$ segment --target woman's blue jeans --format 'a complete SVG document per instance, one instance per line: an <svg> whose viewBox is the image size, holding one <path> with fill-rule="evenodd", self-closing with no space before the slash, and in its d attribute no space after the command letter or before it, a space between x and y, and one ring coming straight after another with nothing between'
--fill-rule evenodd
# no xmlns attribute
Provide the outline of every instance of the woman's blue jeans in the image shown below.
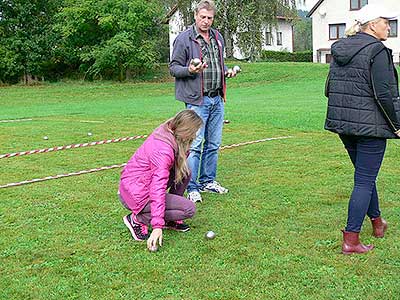
<svg viewBox="0 0 400 300"><path fill-rule="evenodd" d="M379 201L376 185L376 181L383 159L386 147L386 139L379 138L355 136L339 135L347 151L355 169L354 176L354 187L349 201L347 225L345 230L352 232L360 232L365 215L371 218L375 218L380 216Z"/></svg>
<svg viewBox="0 0 400 300"><path fill-rule="evenodd" d="M224 103L222 98L219 95L215 97L210 97L204 96L203 100L203 104L199 106L187 104L187 109L192 109L200 116L203 121L203 126L198 132L196 138L193 142L190 148L190 154L188 158L188 164L191 171L191 179L188 186L188 191L197 191L204 185L215 180L216 176L218 157L218 152L221 144L224 115Z"/></svg>

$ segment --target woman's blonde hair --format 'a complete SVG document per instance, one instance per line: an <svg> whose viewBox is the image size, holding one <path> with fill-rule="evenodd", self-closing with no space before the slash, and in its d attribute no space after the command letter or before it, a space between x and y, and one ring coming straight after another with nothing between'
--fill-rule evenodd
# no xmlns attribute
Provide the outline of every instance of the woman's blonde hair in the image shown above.
<svg viewBox="0 0 400 300"><path fill-rule="evenodd" d="M357 33L360 32L364 32L368 27L370 22L372 22L378 20L379 18L370 21L362 25L360 21L355 21L355 22L352 26L347 29L346 29L345 33L346 37L353 36Z"/></svg>
<svg viewBox="0 0 400 300"><path fill-rule="evenodd" d="M171 119L167 121L167 126L172 132L175 138L177 144L177 148L175 160L175 183L181 183L183 179L189 176L190 172L189 168L187 164L187 155L191 144L195 138L197 132L203 124L203 122L199 115L193 110L186 109L178 113Z"/></svg>

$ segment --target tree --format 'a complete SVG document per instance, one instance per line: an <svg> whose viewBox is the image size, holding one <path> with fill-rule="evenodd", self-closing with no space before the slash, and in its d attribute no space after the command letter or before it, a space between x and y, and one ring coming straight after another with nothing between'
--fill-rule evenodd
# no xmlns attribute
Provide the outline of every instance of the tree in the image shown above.
<svg viewBox="0 0 400 300"><path fill-rule="evenodd" d="M294 22L294 51L301 51L312 50L312 22L309 18L305 18L306 12L300 10L298 15L302 17Z"/></svg>
<svg viewBox="0 0 400 300"><path fill-rule="evenodd" d="M94 78L116 78L123 80L132 73L140 74L151 68L157 63L159 56L157 49L157 41L161 32L160 23L163 12L157 1L127 0L66 0L65 6L59 14L56 28L62 37L58 52L60 58L68 65L78 66L87 76Z"/></svg>
<svg viewBox="0 0 400 300"><path fill-rule="evenodd" d="M249 59L253 60L257 58L261 51L261 47L265 38L263 32L266 25L276 25L278 15L293 18L296 16L296 0L248 0L244 1L240 0L215 0L218 11L215 21L215 26L220 30L224 37L226 44L226 53L227 57L232 57L234 42L238 46ZM194 1L188 0L174 1L184 19L186 26L193 22L191 3ZM168 3L169 1L163 1Z"/></svg>
<svg viewBox="0 0 400 300"><path fill-rule="evenodd" d="M29 1L23 0L2 0L0 3L0 35L2 42L0 50L0 70L3 74L1 79L6 82L9 77L13 80L19 77L23 78L25 83L44 76L44 69L46 64L51 58L51 51L56 39L51 27L57 7L61 4L61 0L33 0Z"/></svg>

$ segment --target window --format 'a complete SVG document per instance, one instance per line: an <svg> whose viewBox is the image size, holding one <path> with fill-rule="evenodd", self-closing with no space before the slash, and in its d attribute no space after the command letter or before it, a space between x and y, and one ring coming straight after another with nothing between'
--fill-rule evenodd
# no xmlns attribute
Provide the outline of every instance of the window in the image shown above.
<svg viewBox="0 0 400 300"><path fill-rule="evenodd" d="M271 32L266 32L266 45L272 45L272 36Z"/></svg>
<svg viewBox="0 0 400 300"><path fill-rule="evenodd" d="M358 10L360 9L367 4L368 4L368 0L350 0L350 10Z"/></svg>
<svg viewBox="0 0 400 300"><path fill-rule="evenodd" d="M398 21L396 20L389 20L390 30L389 38L390 37L397 37L398 35Z"/></svg>
<svg viewBox="0 0 400 300"><path fill-rule="evenodd" d="M330 24L329 27L329 40L336 40L340 38L344 37L345 30L346 24Z"/></svg>
<svg viewBox="0 0 400 300"><path fill-rule="evenodd" d="M277 32L277 45L282 45L282 32Z"/></svg>

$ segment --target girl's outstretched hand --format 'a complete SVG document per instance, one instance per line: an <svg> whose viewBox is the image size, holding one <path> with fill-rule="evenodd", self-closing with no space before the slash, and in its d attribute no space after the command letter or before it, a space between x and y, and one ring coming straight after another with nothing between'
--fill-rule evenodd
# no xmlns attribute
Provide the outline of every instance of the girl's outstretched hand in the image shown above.
<svg viewBox="0 0 400 300"><path fill-rule="evenodd" d="M147 241L147 246L150 251L153 251L153 249L157 249L157 240L160 246L162 246L162 229L160 228L155 228L157 229L153 229L151 234Z"/></svg>

